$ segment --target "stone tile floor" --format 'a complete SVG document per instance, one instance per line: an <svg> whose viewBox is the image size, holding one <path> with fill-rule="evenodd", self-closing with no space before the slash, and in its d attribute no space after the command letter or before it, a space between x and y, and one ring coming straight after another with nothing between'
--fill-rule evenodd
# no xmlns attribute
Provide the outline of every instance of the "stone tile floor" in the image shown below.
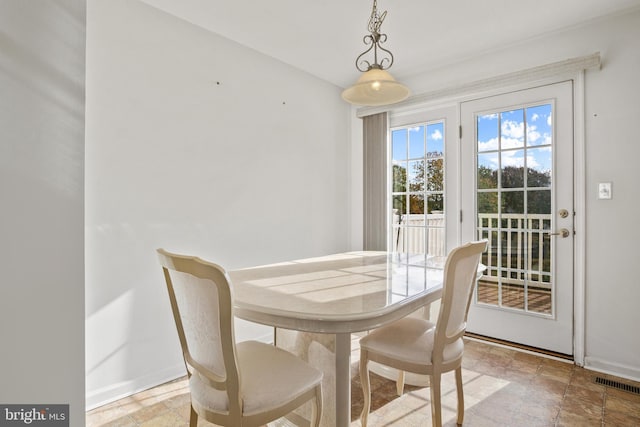
<svg viewBox="0 0 640 427"><path fill-rule="evenodd" d="M586 370L570 363L473 340L466 340L463 373L465 401L465 426L578 426L601 426L640 427L640 396L603 385L596 384L594 378L598 376L638 387L639 383ZM86 419L88 427L108 426L115 427L188 426L189 410L189 394L186 378L181 378L90 411ZM406 386L404 395L397 397L394 382L372 374L373 401L369 427L388 426L400 427L431 426L429 388ZM448 426L455 426L456 395L453 374L448 372L443 379L443 423ZM357 374L352 381L352 427L361 426L358 418L362 405L362 395ZM353 363L357 365L357 347L352 357ZM214 426L201 420L199 426Z"/></svg>

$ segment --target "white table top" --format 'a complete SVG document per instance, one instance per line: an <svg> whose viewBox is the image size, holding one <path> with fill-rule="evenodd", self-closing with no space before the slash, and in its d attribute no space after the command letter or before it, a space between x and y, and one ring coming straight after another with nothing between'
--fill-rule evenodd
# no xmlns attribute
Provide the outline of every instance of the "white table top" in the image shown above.
<svg viewBox="0 0 640 427"><path fill-rule="evenodd" d="M234 291L235 315L246 320L273 326L310 332L329 333L345 333L372 329L401 318L440 298L442 291L444 257L425 260L423 255L412 261L415 265L399 264L397 256L384 252L351 252L340 254L231 271L229 273Z"/></svg>

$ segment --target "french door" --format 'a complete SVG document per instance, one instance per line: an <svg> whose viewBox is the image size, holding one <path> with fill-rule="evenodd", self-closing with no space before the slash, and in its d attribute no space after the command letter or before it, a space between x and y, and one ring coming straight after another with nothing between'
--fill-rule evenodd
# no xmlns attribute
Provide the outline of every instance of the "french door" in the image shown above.
<svg viewBox="0 0 640 427"><path fill-rule="evenodd" d="M489 246L481 261L487 268L477 287L469 312L468 331L483 335L569 355L573 355L573 202L573 119L572 82L568 81L461 103L461 226L462 240L487 239Z"/></svg>

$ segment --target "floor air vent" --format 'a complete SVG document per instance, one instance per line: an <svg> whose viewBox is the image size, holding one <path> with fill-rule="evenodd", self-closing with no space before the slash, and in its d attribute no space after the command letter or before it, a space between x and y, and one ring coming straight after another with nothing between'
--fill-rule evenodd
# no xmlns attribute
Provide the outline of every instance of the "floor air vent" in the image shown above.
<svg viewBox="0 0 640 427"><path fill-rule="evenodd" d="M628 392L638 395L640 395L640 387L622 383L617 381L610 380L600 377L596 377L595 380L596 383Z"/></svg>

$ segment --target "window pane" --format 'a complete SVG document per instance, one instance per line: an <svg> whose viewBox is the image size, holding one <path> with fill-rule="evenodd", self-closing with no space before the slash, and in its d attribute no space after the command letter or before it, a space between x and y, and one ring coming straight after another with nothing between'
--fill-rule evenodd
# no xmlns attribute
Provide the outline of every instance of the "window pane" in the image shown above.
<svg viewBox="0 0 640 427"><path fill-rule="evenodd" d="M478 189L495 189L498 185L498 153L490 153L486 154L478 154L478 175L477 179Z"/></svg>
<svg viewBox="0 0 640 427"><path fill-rule="evenodd" d="M522 286L515 284L511 284L509 280L503 279L501 288L502 290L502 306L517 309L524 310L524 295Z"/></svg>
<svg viewBox="0 0 640 427"><path fill-rule="evenodd" d="M406 251L409 255L424 254L425 252L425 227L406 227L404 231L405 231L406 241Z"/></svg>
<svg viewBox="0 0 640 427"><path fill-rule="evenodd" d="M437 159L427 161L427 190L432 191L443 191L444 187L444 161L441 157Z"/></svg>
<svg viewBox="0 0 640 427"><path fill-rule="evenodd" d="M546 104L540 106L530 107L526 109L527 130L527 145L529 146L550 145L552 141L552 134L551 130L552 124L552 104Z"/></svg>
<svg viewBox="0 0 640 427"><path fill-rule="evenodd" d="M444 214L444 194L431 194L427 196L427 206L429 214Z"/></svg>
<svg viewBox="0 0 640 427"><path fill-rule="evenodd" d="M532 286L531 284L527 287L528 307L527 307L529 311L547 314L551 314L551 290L549 286L544 287L536 286ZM542 283L540 282L534 282L533 284Z"/></svg>
<svg viewBox="0 0 640 427"><path fill-rule="evenodd" d="M524 188L524 150L510 150L501 152L501 163L502 167L501 174L501 184L502 188Z"/></svg>
<svg viewBox="0 0 640 427"><path fill-rule="evenodd" d="M499 136L498 131L498 114L491 114L489 115L482 115L477 117L477 130L478 152L489 151L498 149L498 140Z"/></svg>
<svg viewBox="0 0 640 427"><path fill-rule="evenodd" d="M393 165L393 192L402 192L406 191L407 172L406 167L407 169L406 162L399 162Z"/></svg>
<svg viewBox="0 0 640 427"><path fill-rule="evenodd" d="M446 256L446 239L445 228L443 227L438 228L429 224L429 227L427 229L427 243L428 253L434 256ZM434 221L438 221L431 219L430 222Z"/></svg>
<svg viewBox="0 0 640 427"><path fill-rule="evenodd" d="M527 149L527 187L537 187L548 188L551 184L551 174L552 154L551 147L540 147L540 148Z"/></svg>
<svg viewBox="0 0 640 427"><path fill-rule="evenodd" d="M393 227L392 237L393 241L392 243L393 251L397 253L405 253L406 251L404 246L405 244L405 232L404 234L405 227Z"/></svg>
<svg viewBox="0 0 640 427"><path fill-rule="evenodd" d="M444 152L444 122L438 122L440 123L429 124L427 127L427 149L428 157L438 156L442 156Z"/></svg>
<svg viewBox="0 0 640 427"><path fill-rule="evenodd" d="M498 192L482 192L477 194L478 213L498 213Z"/></svg>
<svg viewBox="0 0 640 427"><path fill-rule="evenodd" d="M425 130L423 126L417 126L419 127L410 128L408 129L409 135L409 158L413 159L420 158L424 157L425 150L424 146L425 142L424 134Z"/></svg>
<svg viewBox="0 0 640 427"><path fill-rule="evenodd" d="M420 160L416 161L410 161L409 164L408 176L409 186L409 191L415 192L416 191L424 191L425 178L424 167L424 160Z"/></svg>
<svg viewBox="0 0 640 427"><path fill-rule="evenodd" d="M548 233L543 235L542 256L542 266L541 268L543 272L551 273L551 237ZM551 279L549 274L543 274L542 277L543 282L550 283L550 279Z"/></svg>
<svg viewBox="0 0 640 427"><path fill-rule="evenodd" d="M506 192L502 192L502 200L501 213L524 213L524 191L512 191L508 192L504 191Z"/></svg>
<svg viewBox="0 0 640 427"><path fill-rule="evenodd" d="M535 191L527 191L527 213L532 214L551 214L551 190L537 190Z"/></svg>
<svg viewBox="0 0 640 427"><path fill-rule="evenodd" d="M521 233L517 230L512 230L507 232L508 238L507 267L518 269L522 269L524 266L522 262L526 256L524 233Z"/></svg>
<svg viewBox="0 0 640 427"><path fill-rule="evenodd" d="M400 129L392 131L392 160L407 160L407 129Z"/></svg>
<svg viewBox="0 0 640 427"><path fill-rule="evenodd" d="M402 216L407 213L406 200L407 200L405 195L397 195L393 197L392 204L392 208L395 214L395 215L399 215L398 219L398 223L401 223L403 220Z"/></svg>
<svg viewBox="0 0 640 427"><path fill-rule="evenodd" d="M410 195L410 214L424 214L424 195ZM411 220L413 225L424 225L424 218L413 218L412 216ZM421 224L416 224L415 221L421 222Z"/></svg>
<svg viewBox="0 0 640 427"><path fill-rule="evenodd" d="M524 147L524 109L519 109L517 110L507 111L501 113L501 136L500 147L502 150L514 148Z"/></svg>

